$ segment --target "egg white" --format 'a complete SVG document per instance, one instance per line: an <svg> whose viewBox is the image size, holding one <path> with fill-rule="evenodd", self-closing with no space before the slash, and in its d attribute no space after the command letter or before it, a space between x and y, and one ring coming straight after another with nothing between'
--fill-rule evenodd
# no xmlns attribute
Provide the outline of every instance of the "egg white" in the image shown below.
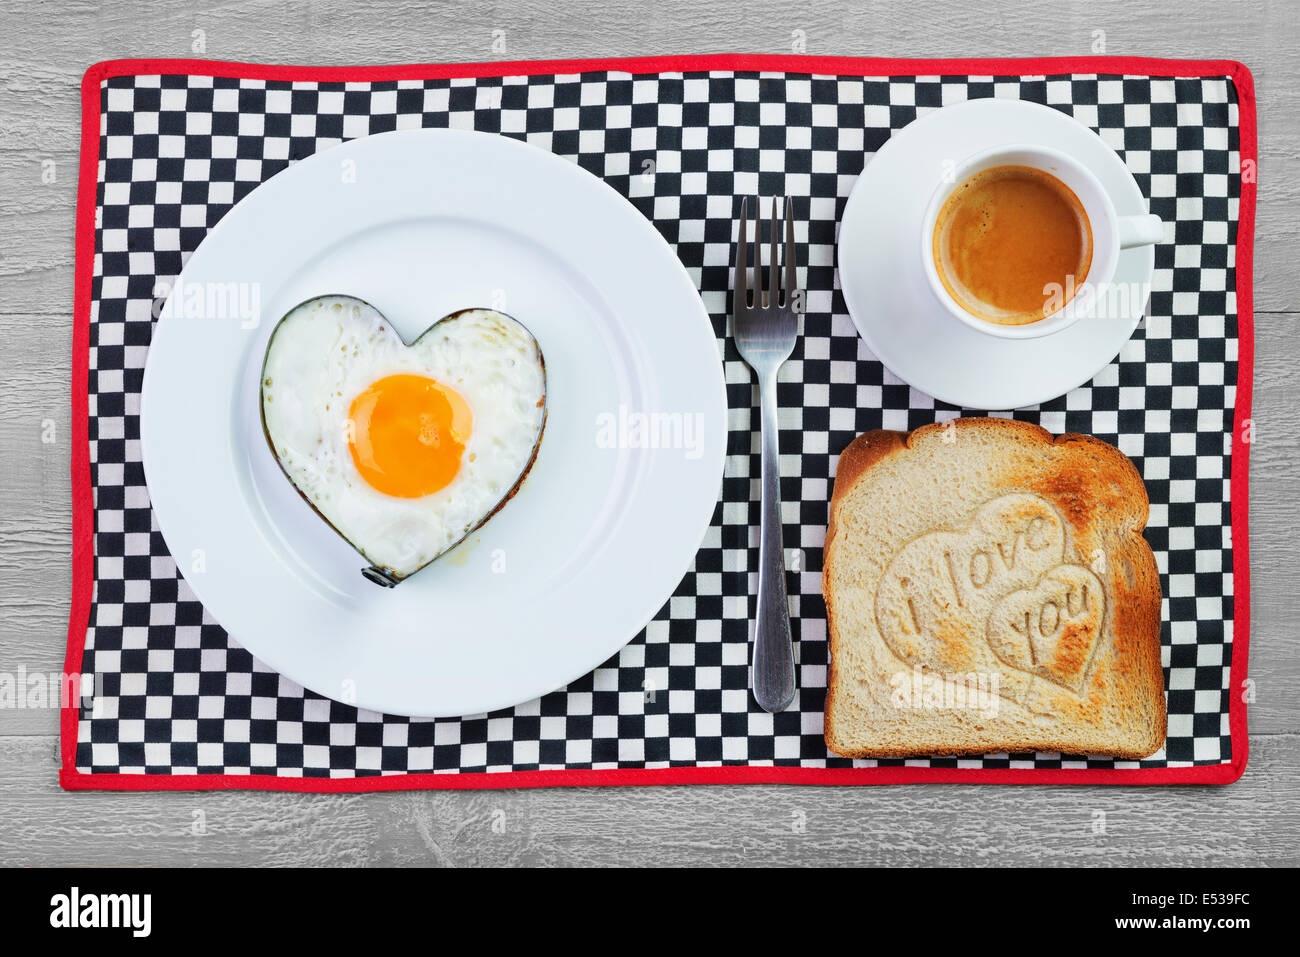
<svg viewBox="0 0 1300 957"><path fill-rule="evenodd" d="M274 332L267 349L261 383L263 421L273 453L294 485L365 559L401 580L454 546L500 504L532 460L545 420L545 373L540 351L533 336L514 319L492 310L468 310L442 321L408 347L378 311L363 301L344 296L327 296L305 302L286 315ZM457 475L446 487L421 498L395 498L371 487L356 468L347 440L351 401L378 379L398 373L422 374L456 390L471 408L472 425Z"/></svg>

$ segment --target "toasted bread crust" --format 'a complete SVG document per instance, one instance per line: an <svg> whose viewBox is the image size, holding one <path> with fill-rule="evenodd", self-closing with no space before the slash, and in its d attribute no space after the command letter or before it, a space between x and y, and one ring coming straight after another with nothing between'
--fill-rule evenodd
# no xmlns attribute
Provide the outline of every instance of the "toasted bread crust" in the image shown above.
<svg viewBox="0 0 1300 957"><path fill-rule="evenodd" d="M889 758L1035 751L1081 753L1069 718L1089 719L1090 697L1052 728L1040 728L1033 735L1011 734L999 739L995 730L977 744L928 741L924 747L865 741L842 706L846 692L841 650L849 639L843 632L835 586L840 558L835 544L841 533L844 501L877 467L922 445L933 433L955 428L958 435L983 433L1003 443L1044 445L1060 449L1063 458L1032 474L999 474L1007 489L1023 489L1045 497L1061 511L1074 533L1090 539L1105 536L1120 568L1111 572L1113 588L1123 596L1108 613L1108 630L1113 637L1103 674L1092 679L1106 695L1133 699L1133 707L1150 717L1140 729L1127 729L1127 739L1088 752L1135 760L1150 755L1164 745L1166 722L1160 643L1161 591L1155 558L1142 534L1150 506L1140 473L1124 453L1095 437L1076 433L1055 436L1035 424L1006 419L960 418L923 427L907 433L879 429L859 435L841 452L832 493L824 553L823 586L831 651L825 712L825 738L829 751L849 758Z"/></svg>

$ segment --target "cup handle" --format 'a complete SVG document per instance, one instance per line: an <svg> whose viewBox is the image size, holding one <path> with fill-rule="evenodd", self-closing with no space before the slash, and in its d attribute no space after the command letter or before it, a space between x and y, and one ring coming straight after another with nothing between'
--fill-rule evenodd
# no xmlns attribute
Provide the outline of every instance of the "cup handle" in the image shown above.
<svg viewBox="0 0 1300 957"><path fill-rule="evenodd" d="M1150 214L1121 217L1118 220L1120 247L1124 249L1161 242L1164 237L1164 225L1158 216Z"/></svg>

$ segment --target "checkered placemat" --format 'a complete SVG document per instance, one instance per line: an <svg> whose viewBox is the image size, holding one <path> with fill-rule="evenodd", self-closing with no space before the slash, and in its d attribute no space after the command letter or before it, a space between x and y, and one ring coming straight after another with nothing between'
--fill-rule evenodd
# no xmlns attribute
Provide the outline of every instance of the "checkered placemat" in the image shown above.
<svg viewBox="0 0 1300 957"><path fill-rule="evenodd" d="M1232 461L1239 367L1237 236L1242 219L1242 76L1192 63L1176 77L1058 60L1026 75L977 75L933 61L901 75L885 61L808 61L807 73L752 58L700 58L667 71L623 64L505 65L458 77L455 67L343 72L160 61L99 65L86 80L87 150L79 273L88 337L78 389L87 387L89 488L93 489L93 594L89 554L79 555L85 600L74 598L68 669L94 675L96 696L64 712L64 785L72 787L285 786L305 777L318 789L687 780L884 780L949 779L1022 768L1035 780L1068 780L1047 769L1079 769L1101 781L1116 769L1237 768L1244 762L1244 714L1236 744L1232 671L1235 606ZM296 160L347 138L418 126L472 128L527 140L581 165L624 195L660 229L696 281L720 338L724 333L737 196L790 195L807 227L805 333L781 377L783 494L800 691L791 710L772 717L748 693L748 632L757 557L759 451L751 376L727 340L725 370L732 425L722 499L693 567L667 605L621 653L573 685L507 711L458 719L421 720L370 713L317 696L273 672L227 636L188 589L153 520L140 459L138 414L142 372L161 297L210 228L249 191ZM1169 735L1165 749L1141 763L1040 754L904 761L849 761L828 754L821 734L828 640L821 589L821 550L837 453L860 431L910 428L963 413L908 388L872 358L847 316L834 265L837 220L861 167L894 131L939 106L975 97L1011 97L1049 104L1095 130L1124 158L1155 213L1173 226L1174 242L1159 245L1149 315L1120 355L1093 382L1041 407L1015 413L1052 431L1094 433L1130 455L1145 478L1152 506L1147 534L1161 571ZM637 777L568 772L666 768ZM1169 773L1130 780L1194 780Z"/></svg>

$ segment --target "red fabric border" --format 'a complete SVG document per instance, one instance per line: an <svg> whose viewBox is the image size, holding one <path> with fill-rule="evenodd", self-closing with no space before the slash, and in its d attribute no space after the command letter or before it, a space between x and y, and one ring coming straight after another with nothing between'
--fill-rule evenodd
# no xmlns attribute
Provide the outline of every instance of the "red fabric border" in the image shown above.
<svg viewBox="0 0 1300 957"><path fill-rule="evenodd" d="M76 228L76 261L71 406L71 473L73 508L73 583L65 673L80 673L94 589L93 505L88 446L88 359L98 174L102 81L117 76L162 73L290 81L360 81L580 73L606 70L640 74L683 71L738 70L865 76L924 75L1021 75L1091 73L1228 78L1238 88L1240 160L1257 168L1257 123L1253 77L1244 63L1228 60L1182 60L1133 57L1002 58L941 60L724 54L604 59L349 67L282 66L186 59L130 59L103 61L90 67L82 79L82 133ZM997 770L908 767L819 769L759 766L409 774L355 778L289 778L267 775L86 774L76 770L78 712L76 700L65 703L61 713L61 785L68 790L102 789L125 790L258 789L303 792L335 792L652 784L774 783L811 784L987 783L1088 784L1226 784L1237 780L1244 771L1249 748L1245 694L1249 634L1248 461L1254 349L1252 279L1256 186L1253 175L1241 183L1235 269L1238 316L1238 374L1231 473L1231 514L1234 563L1234 640L1231 667L1230 729L1233 757L1231 763L1185 768L1054 770L1017 769Z"/></svg>

